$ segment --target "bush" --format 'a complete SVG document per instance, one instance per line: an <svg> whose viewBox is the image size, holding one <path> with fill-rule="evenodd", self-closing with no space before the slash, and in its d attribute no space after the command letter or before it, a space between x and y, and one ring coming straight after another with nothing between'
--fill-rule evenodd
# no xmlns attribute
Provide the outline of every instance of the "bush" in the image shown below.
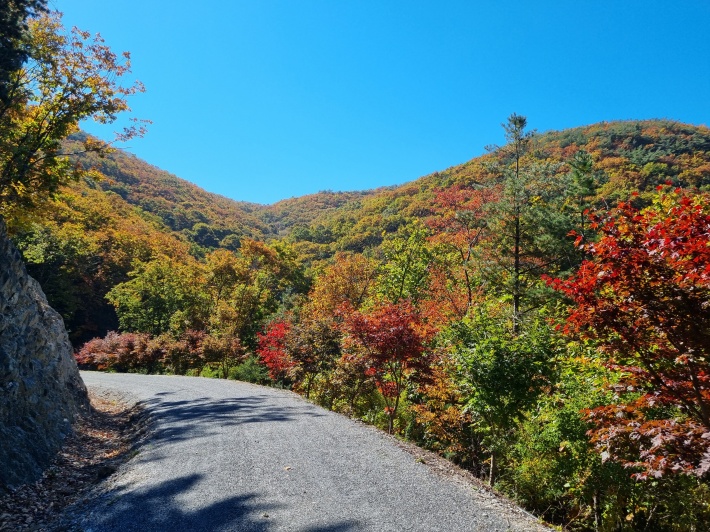
<svg viewBox="0 0 710 532"><path fill-rule="evenodd" d="M199 331L186 331L177 340L168 335L153 337L146 333L119 333L111 330L104 338L94 338L88 342L74 355L80 369L89 370L121 372L160 373L186 374L190 369L196 369L198 375L204 364L202 345L205 334Z"/></svg>
<svg viewBox="0 0 710 532"><path fill-rule="evenodd" d="M237 380L259 384L265 384L270 381L267 368L260 364L257 357L253 355L248 357L247 357L245 361L229 369L228 378L233 380Z"/></svg>
<svg viewBox="0 0 710 532"><path fill-rule="evenodd" d="M207 365L199 372L199 376L209 378L222 378L221 368L212 368L211 366Z"/></svg>
<svg viewBox="0 0 710 532"><path fill-rule="evenodd" d="M126 333L120 334L112 330L103 338L95 338L86 343L74 356L80 369L90 370L124 372L138 372L159 373L162 368L162 360L164 353L161 345L153 341L148 334L134 333Z"/></svg>

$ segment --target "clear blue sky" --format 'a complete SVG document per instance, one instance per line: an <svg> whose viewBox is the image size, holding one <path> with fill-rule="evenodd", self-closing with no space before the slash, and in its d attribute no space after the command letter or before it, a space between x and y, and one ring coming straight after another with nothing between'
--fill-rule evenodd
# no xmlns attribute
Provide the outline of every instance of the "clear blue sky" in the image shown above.
<svg viewBox="0 0 710 532"><path fill-rule="evenodd" d="M503 142L501 124L512 111L527 116L529 125L542 132L619 119L665 118L710 126L710 3L706 0L455 1L379 0L210 0L196 1L139 0L50 0L50 6L65 13L64 24L100 33L116 51L132 51L134 77L143 81L148 91L131 101L136 116L154 121L146 138L130 141L128 151L205 189L239 200L267 203L324 190L360 190L401 183L463 162L483 153L486 145ZM111 134L86 125L86 130L107 138Z"/></svg>

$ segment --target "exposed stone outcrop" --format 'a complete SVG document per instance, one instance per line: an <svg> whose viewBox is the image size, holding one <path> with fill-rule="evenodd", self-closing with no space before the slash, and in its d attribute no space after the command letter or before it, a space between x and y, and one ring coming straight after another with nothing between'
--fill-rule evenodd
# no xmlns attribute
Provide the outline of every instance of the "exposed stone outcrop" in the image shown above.
<svg viewBox="0 0 710 532"><path fill-rule="evenodd" d="M60 446L63 438L70 430L74 416L82 409L88 408L87 392L72 355L72 349L61 316L50 307L38 283L28 275L19 253L8 238L4 223L0 218L0 492L38 478Z"/></svg>

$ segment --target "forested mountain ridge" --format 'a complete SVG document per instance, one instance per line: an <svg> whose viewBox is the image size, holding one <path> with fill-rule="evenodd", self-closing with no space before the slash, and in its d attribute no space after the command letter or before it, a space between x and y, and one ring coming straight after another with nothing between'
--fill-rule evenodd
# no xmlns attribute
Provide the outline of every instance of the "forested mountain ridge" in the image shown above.
<svg viewBox="0 0 710 532"><path fill-rule="evenodd" d="M55 200L45 206L40 220L31 228L13 229L13 220L7 220L32 272L43 284L50 300L64 316L77 339L116 326L116 317L104 298L111 286L126 280L134 262L164 256L183 261L190 255L199 259L213 249L237 250L244 238L265 241L284 240L304 265L325 260L340 251L359 253L380 246L386 234L393 234L413 219L427 220L437 209L437 191L494 185L497 178L491 170L496 156L493 152L402 185L363 192L323 192L264 205L239 202L213 194L120 150L100 158L92 154L77 157L84 166L96 168L103 177L97 181L86 179L63 188ZM635 191L645 192L664 182L707 189L710 185L710 130L703 126L693 126L670 121L650 120L605 123L538 135L533 148L546 162L561 163L556 171L562 176L570 167L563 163L581 148L590 154L601 180L595 194L611 205ZM80 150L81 133L66 142L69 151Z"/></svg>
<svg viewBox="0 0 710 532"><path fill-rule="evenodd" d="M338 249L358 251L377 243L382 233L392 231L407 217L425 217L431 214L432 191L457 185L484 184L492 179L486 167L492 156L488 154L401 185L366 191L338 192L326 191L280 201L270 206L237 201L207 192L189 182L172 175L122 151L117 151L100 159L94 155L77 157L83 165L95 168L105 177L97 184L102 190L115 192L128 202L161 219L167 228L180 232L196 244L209 248L222 247L234 250L239 238L271 239L290 236L296 242L308 242L322 246L327 243L329 255ZM647 191L668 180L675 184L702 188L710 185L710 135L707 127L662 120L605 122L539 135L536 148L549 160L563 161L578 150L584 150L592 155L596 168L608 175L608 181L597 193L612 201L623 197L634 191ZM79 134L67 143L77 142L84 134Z"/></svg>
<svg viewBox="0 0 710 532"><path fill-rule="evenodd" d="M563 163L580 150L588 152L593 159L595 170L603 175L603 182L595 194L612 204L627 197L633 192L645 192L653 190L658 184L669 182L679 186L692 186L704 190L710 187L710 129L705 126L694 126L666 120L608 122L541 134L535 140L535 149L545 161ZM383 234L393 232L411 217L425 219L433 213L435 192L443 189L472 186L483 187L493 185L497 178L490 170L496 155L490 153L466 162L420 178L412 182L378 191L340 209L322 213L314 219L308 231L295 231L290 237L304 253L313 257L331 256L337 250L360 252L381 242ZM559 169L560 176L569 170L569 164L563 164Z"/></svg>
<svg viewBox="0 0 710 532"><path fill-rule="evenodd" d="M235 238L249 237L263 239L271 232L269 227L252 214L258 205L235 201L206 191L187 181L149 164L122 150L116 150L100 158L93 154L81 154L81 143L86 135L82 133L73 136L65 142L66 151L78 153L73 158L85 167L97 170L102 178L95 184L102 190L116 193L127 202L159 218L168 229L182 233L197 244L209 247L217 247L227 237L224 247L234 247Z"/></svg>
<svg viewBox="0 0 710 532"><path fill-rule="evenodd" d="M234 200L204 190L190 182L162 170L122 150L117 150L103 156L82 153L81 144L87 135L79 132L64 143L68 151L77 153L72 158L87 168L94 168L101 177L96 184L101 190L115 192L126 201L159 218L169 230L183 233L186 238L198 245L210 248L221 247L235 250L240 238L245 237L263 240L283 236L296 225L307 226L315 218L374 192L342 192L325 191L297 198L286 199L269 206Z"/></svg>
<svg viewBox="0 0 710 532"><path fill-rule="evenodd" d="M221 377L286 385L327 408L360 418L446 455L553 522L575 529L675 529L669 522L690 529L710 520L707 502L710 447L704 434L710 431L710 366L703 354L710 345L710 269L710 129L659 120L605 123L538 135L528 131L526 118L513 114L504 125L507 143L467 162L399 186L362 193L321 193L265 206L213 201L209 194L124 154L109 154L102 168L113 177L72 181L31 217L9 221L32 276L37 277L69 326L83 368Z"/></svg>

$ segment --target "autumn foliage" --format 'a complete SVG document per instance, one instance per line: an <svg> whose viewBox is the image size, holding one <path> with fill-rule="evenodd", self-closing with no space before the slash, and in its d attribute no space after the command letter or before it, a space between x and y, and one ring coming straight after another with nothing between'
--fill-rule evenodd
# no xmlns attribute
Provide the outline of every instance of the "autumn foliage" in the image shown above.
<svg viewBox="0 0 710 532"><path fill-rule="evenodd" d="M351 349L352 356L361 359L366 367L365 373L373 378L386 403L386 412L389 418L389 432L393 431L393 421L396 416L402 392L409 383L427 382L431 371L431 359L425 344L431 333L422 324L415 308L408 301L402 301L396 304L392 303L385 304L369 313L353 312L348 315L344 326L346 331L345 346Z"/></svg>
<svg viewBox="0 0 710 532"><path fill-rule="evenodd" d="M215 196L124 153L79 155L76 162L99 169L106 178L98 182L79 180L57 188L55 198L32 224L17 212L6 221L35 278L64 317L75 345L114 328L122 331L86 343L76 355L82 368L231 378L288 387L324 407L373 424L440 453L487 480L543 518L570 530L612 530L699 529L710 520L708 465L708 237L708 196L667 190L655 198L653 187L668 180L681 187L710 185L710 129L662 121L608 123L541 135L522 133L519 153L513 144L409 184L361 193L322 193L262 207ZM87 137L79 134L62 145L73 152L82 150ZM572 228L582 237L577 243L567 235ZM540 274L561 278L545 285Z"/></svg>
<svg viewBox="0 0 710 532"><path fill-rule="evenodd" d="M269 370L269 374L274 381L282 381L287 377L288 373L295 365L294 361L290 357L286 348L286 338L291 326L288 322L281 320L271 324L263 334L258 334L258 346L257 353L261 361Z"/></svg>
<svg viewBox="0 0 710 532"><path fill-rule="evenodd" d="M75 28L68 32L63 28L59 13L45 13L28 21L30 38L22 46L29 58L25 65L10 76L10 91L2 90L8 96L0 102L0 210L3 215L12 214L14 208L34 208L46 195L57 193L60 184L85 175L82 165L70 163L61 141L71 134L79 131L79 122L90 118L99 123L108 124L115 122L119 114L130 110L127 97L144 91L142 83L122 84L122 78L131 72L130 55L127 51L118 56L106 45L101 37ZM134 124L115 134L115 141L124 141L142 135L145 130L141 122L134 120ZM87 137L81 148L82 152L105 153L111 144Z"/></svg>
<svg viewBox="0 0 710 532"><path fill-rule="evenodd" d="M639 477L650 475L657 477L672 472L686 472L704 476L710 469L710 299L710 209L707 195L694 196L678 189L660 195L650 207L640 210L625 202L608 216L596 216L593 221L602 235L598 242L580 243L590 257L569 281L554 281L554 285L574 301L565 328L567 332L596 343L612 369L622 374L615 388L617 401L613 404L592 409L586 413L595 426L590 432L593 441L608 456L640 470Z"/></svg>

